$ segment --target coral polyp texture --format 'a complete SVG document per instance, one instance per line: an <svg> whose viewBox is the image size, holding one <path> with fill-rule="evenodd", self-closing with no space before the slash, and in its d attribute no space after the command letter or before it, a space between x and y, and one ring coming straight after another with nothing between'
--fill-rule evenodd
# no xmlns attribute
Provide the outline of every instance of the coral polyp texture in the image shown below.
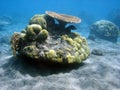
<svg viewBox="0 0 120 90"><path fill-rule="evenodd" d="M120 32L119 31L119 27L110 21L106 20L102 20L98 21L92 24L90 28L90 34L89 38L94 37L95 38L96 37L107 40L113 42L117 42L118 37Z"/></svg>
<svg viewBox="0 0 120 90"><path fill-rule="evenodd" d="M76 29L74 25L68 25L67 24L72 23L79 23L80 21L80 19L76 17L62 14L54 13L56 12L50 12L50 11L45 14L40 15L36 15L31 18L28 26L23 31L14 33L11 39L11 46L13 50L13 54L17 56L18 55L23 56L21 57L26 57L34 61L43 62L66 64L80 63L85 60L87 59L90 54L90 52L86 39L77 33L75 32L71 32L71 30ZM55 21L56 19L58 22L57 24ZM50 14L51 13L53 14Z"/></svg>

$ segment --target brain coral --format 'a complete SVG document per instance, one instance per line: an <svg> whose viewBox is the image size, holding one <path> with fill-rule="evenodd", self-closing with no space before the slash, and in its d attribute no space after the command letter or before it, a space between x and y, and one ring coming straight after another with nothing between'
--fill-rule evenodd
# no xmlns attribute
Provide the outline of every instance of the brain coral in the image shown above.
<svg viewBox="0 0 120 90"><path fill-rule="evenodd" d="M93 36L101 38L109 41L116 42L117 42L117 39L119 35L119 30L118 26L111 22L107 20L102 20L98 21L91 25L90 30L90 36L92 36L93 34Z"/></svg>

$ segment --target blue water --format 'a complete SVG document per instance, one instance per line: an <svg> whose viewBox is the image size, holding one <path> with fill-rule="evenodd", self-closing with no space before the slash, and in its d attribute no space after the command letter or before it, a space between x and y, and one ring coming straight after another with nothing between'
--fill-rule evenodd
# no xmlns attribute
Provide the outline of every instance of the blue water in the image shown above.
<svg viewBox="0 0 120 90"><path fill-rule="evenodd" d="M120 4L119 6L120 1L118 0L91 0L93 1L85 0L71 0L67 1L63 0L56 0L58 1L53 0L49 1L47 0L41 1L43 0L36 0L38 1L31 0L27 1L29 0L10 0L12 1L5 0L1 0L0 3L0 13L7 14L5 13L10 14L21 14L25 16L29 15L33 15L37 13L43 13L47 10L55 11L63 13L66 13L74 15L78 15L83 11L89 14L93 15L98 18L101 19L99 18L104 18L105 15L113 9L117 9L119 8L120 10Z"/></svg>
<svg viewBox="0 0 120 90"><path fill-rule="evenodd" d="M0 18L0 22L6 21L7 18L1 18L1 17L5 16L6 17L10 19L6 22L10 22L10 24L8 25L0 26L0 90L120 90L120 50L120 38L117 43L112 43L107 41L101 40L94 41L88 40L88 44L89 44L91 50L95 48L104 51L105 55L103 56L96 56L92 55L83 63L85 64L75 67L67 68L52 68L48 67L40 66L37 68L32 65L27 64L24 60L18 60L18 58L13 57L11 48L10 47L10 41L11 35L15 32L19 32L26 27L31 17L36 14L42 14L46 12L44 11L54 11L59 13L63 13L76 16L80 18L81 18L82 22L80 24L76 24L77 30L75 31L79 33L83 36L87 38L88 35L90 30L89 31L89 26L93 23L98 20L105 19L111 20L110 15L112 14L109 14L115 10L119 10L120 12L120 0L1 0L0 3Z"/></svg>

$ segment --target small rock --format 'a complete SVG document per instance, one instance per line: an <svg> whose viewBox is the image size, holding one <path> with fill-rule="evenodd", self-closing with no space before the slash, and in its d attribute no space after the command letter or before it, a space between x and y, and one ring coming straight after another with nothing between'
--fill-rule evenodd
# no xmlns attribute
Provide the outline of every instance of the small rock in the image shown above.
<svg viewBox="0 0 120 90"><path fill-rule="evenodd" d="M102 51L98 49L93 49L91 53L91 54L99 56L103 56L104 55L103 51Z"/></svg>

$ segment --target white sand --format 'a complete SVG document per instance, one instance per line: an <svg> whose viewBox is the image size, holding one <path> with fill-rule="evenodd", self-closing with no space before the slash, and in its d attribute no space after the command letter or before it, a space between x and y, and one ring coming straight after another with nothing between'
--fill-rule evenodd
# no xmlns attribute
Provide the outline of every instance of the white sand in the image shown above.
<svg viewBox="0 0 120 90"><path fill-rule="evenodd" d="M73 67L69 69L70 68L58 68L50 69L49 67L41 66L37 68L34 67L34 65L29 65L23 61L21 60L17 60L17 58L13 58L12 53L10 47L10 45L4 43L0 45L0 70L0 90L120 90L120 43L115 44L107 41L99 40L94 41L88 40L88 41L91 51L94 49L99 49L104 52L104 55L102 56L90 55L90 56L83 64L76 68ZM9 27L13 29L15 27Z"/></svg>

